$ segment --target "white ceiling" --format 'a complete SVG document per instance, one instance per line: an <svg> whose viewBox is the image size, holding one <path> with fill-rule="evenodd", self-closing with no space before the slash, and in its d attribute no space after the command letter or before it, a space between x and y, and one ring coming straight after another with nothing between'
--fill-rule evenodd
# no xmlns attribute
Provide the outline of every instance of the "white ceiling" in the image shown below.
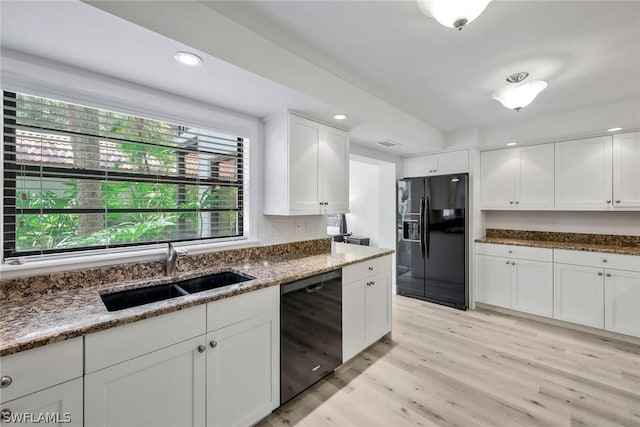
<svg viewBox="0 0 640 427"><path fill-rule="evenodd" d="M479 18L460 32L443 27L419 12L415 1L264 1L204 2L206 11L220 13L252 31L371 94L385 102L374 106L380 113L352 111L343 126L351 128L354 139L370 143L386 139L397 139L404 145L385 151L404 155L429 151L420 122L444 131L462 128L487 127L557 112L610 104L640 97L640 1L493 1ZM195 49L160 34L170 34L152 25L139 26L87 4L76 1L0 1L2 47L46 58L264 118L287 107L327 121L343 106L319 100L303 90L294 90L240 67L229 57L224 61L197 50L207 66L188 70L171 59L174 51ZM509 111L491 99L491 92L504 85L507 74L528 70L532 78L546 80L550 86L534 102L519 113ZM163 3L141 2L151 23ZM188 20L180 20L185 41L191 31ZM98 1L94 5L105 9L108 2ZM124 2L114 6L126 11Z"/></svg>
<svg viewBox="0 0 640 427"><path fill-rule="evenodd" d="M640 1L493 1L478 19L460 31L446 28L420 13L415 0L405 1L215 1L204 3L265 37L439 129L445 131L469 127L485 127L522 117L608 104L640 97ZM532 79L544 79L550 86L530 106L518 113L506 109L490 98L493 91L504 85L507 75L526 70Z"/></svg>

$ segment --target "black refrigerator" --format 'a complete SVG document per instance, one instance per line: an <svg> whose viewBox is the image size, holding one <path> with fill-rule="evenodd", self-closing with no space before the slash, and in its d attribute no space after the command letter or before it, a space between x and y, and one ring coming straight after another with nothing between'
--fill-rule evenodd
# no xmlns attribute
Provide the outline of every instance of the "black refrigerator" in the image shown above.
<svg viewBox="0 0 640 427"><path fill-rule="evenodd" d="M468 306L468 173L404 179L398 181L397 192L398 196L397 287L397 294L420 299L465 310Z"/></svg>

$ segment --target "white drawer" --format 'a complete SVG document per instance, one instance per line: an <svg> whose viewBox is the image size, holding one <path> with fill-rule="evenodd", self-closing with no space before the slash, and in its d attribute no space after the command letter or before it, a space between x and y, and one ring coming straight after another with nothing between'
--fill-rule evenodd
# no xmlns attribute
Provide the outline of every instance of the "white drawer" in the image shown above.
<svg viewBox="0 0 640 427"><path fill-rule="evenodd" d="M640 272L640 256L617 254L594 252L585 251L563 250L558 249L554 251L554 262L568 264L607 268Z"/></svg>
<svg viewBox="0 0 640 427"><path fill-rule="evenodd" d="M202 305L170 313L90 334L85 336L85 373L89 373L174 344L205 333L206 321L206 305Z"/></svg>
<svg viewBox="0 0 640 427"><path fill-rule="evenodd" d="M476 243L476 254L484 255L508 257L510 258L531 260L548 262L552 262L553 258L553 251L552 249L523 246L508 245L484 243Z"/></svg>
<svg viewBox="0 0 640 427"><path fill-rule="evenodd" d="M227 298L212 302L207 304L207 331L213 331L229 325L249 319L271 311L279 311L280 295L280 286L270 286L270 287Z"/></svg>
<svg viewBox="0 0 640 427"><path fill-rule="evenodd" d="M385 256L364 261L359 263L346 266L342 268L342 280L343 284L346 284L382 273L382 272L391 270L391 256Z"/></svg>
<svg viewBox="0 0 640 427"><path fill-rule="evenodd" d="M0 389L0 402L3 403L17 398L82 376L83 357L82 336L72 339L5 356L0 359L0 373L2 377L10 377L11 383L4 388Z"/></svg>

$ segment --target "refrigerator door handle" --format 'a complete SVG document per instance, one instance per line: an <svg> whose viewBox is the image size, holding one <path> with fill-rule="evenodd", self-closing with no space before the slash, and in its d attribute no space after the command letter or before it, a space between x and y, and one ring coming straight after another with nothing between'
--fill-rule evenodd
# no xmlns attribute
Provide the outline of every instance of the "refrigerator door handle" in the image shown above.
<svg viewBox="0 0 640 427"><path fill-rule="evenodd" d="M425 203L425 199L423 196L420 200L420 212L419 217L420 225L419 223L420 233L420 242L421 252L423 259L425 256L425 240L424 225Z"/></svg>
<svg viewBox="0 0 640 427"><path fill-rule="evenodd" d="M425 228L426 240L426 252L427 258L429 258L430 240L430 217L431 215L430 200L428 197L426 200L426 224Z"/></svg>

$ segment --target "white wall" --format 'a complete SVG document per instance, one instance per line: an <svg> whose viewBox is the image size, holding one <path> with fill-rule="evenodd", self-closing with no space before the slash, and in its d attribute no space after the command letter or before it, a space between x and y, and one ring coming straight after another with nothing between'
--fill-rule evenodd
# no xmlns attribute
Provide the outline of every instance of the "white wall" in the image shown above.
<svg viewBox="0 0 640 427"><path fill-rule="evenodd" d="M355 236L364 237L369 237L371 246L379 246L380 241L379 234L380 217L379 213L380 197L380 192L378 191L379 177L379 167L375 165L350 160L349 187L349 205L350 213L346 215L348 231Z"/></svg>
<svg viewBox="0 0 640 427"><path fill-rule="evenodd" d="M573 212L557 211L553 212L541 211L520 212L506 211L485 211L485 222L486 228L525 230L539 231L587 233L600 234L631 235L640 236L640 212Z"/></svg>

